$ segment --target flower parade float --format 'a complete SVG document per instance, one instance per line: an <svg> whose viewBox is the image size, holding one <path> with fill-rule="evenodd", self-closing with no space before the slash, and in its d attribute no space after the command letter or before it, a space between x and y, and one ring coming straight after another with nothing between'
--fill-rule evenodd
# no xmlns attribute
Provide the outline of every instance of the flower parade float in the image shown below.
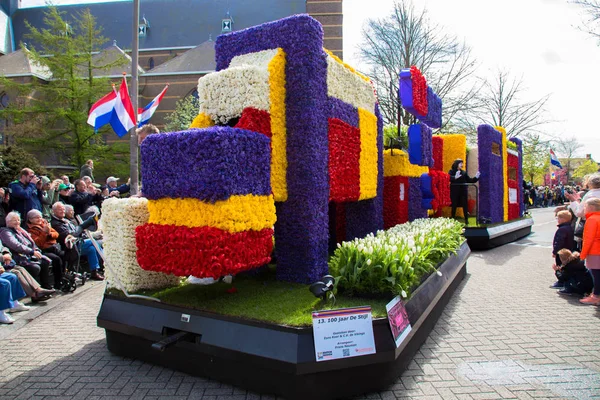
<svg viewBox="0 0 600 400"><path fill-rule="evenodd" d="M198 80L199 113L189 130L148 136L140 147L145 199L108 199L103 206L108 286L98 317L98 325L106 330L107 346L111 352L227 382L255 391L302 399L339 398L382 389L394 383L425 340L465 273L470 250L462 235L463 223L445 218L426 218L441 213L449 203L449 178L436 154L436 138L430 129L441 125L441 102L422 77L415 79L419 95L413 107L424 120L410 129L410 151L384 151L382 125L376 94L369 79L324 50L322 26L308 15L298 15L217 37L216 48L217 71ZM345 350L338 359L316 349L315 314L328 322L343 320L348 306L369 315L370 348ZM411 329L399 343L392 334L385 305L395 296L402 298ZM217 279L234 274L234 286L221 282L206 286L192 285L181 278L188 276ZM315 283L334 290L317 299L311 292Z"/></svg>
<svg viewBox="0 0 600 400"><path fill-rule="evenodd" d="M479 171L481 175L477 184L469 184L469 213L473 213L472 220L466 219L464 235L472 249L487 249L499 246L526 236L532 231L533 219L526 215L523 201L522 144L518 138L508 139L505 128L480 125L477 131L477 147L470 150L467 155L466 136L458 134L431 135L431 128L438 128L442 126L441 100L427 84L426 79L415 66L401 71L399 91L400 105L418 121L408 128L408 164L404 153L394 157L394 150L386 150L384 155L386 180L384 193L384 226L389 227L423 215L414 215L428 209L430 214L449 217L451 213L449 196L448 173L454 160L459 159L464 160L469 175L473 176ZM409 200L423 195L421 208L416 207L417 203ZM404 199L405 186L409 188L408 202L401 204ZM465 218L459 206L457 216ZM420 176L421 182L413 180Z"/></svg>

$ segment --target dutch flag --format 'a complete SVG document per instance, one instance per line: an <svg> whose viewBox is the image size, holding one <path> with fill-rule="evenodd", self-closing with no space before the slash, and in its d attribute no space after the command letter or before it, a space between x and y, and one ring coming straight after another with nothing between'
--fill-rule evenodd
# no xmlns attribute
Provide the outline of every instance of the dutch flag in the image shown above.
<svg viewBox="0 0 600 400"><path fill-rule="evenodd" d="M103 97L91 106L87 122L89 125L93 126L95 131L96 131L101 127L110 122L111 117L113 112L114 106L117 96L117 92L113 86L113 91Z"/></svg>
<svg viewBox="0 0 600 400"><path fill-rule="evenodd" d="M117 97L115 100L113 112L110 121L112 127L116 134L120 137L124 136L132 128L136 126L135 121L135 114L131 100L129 95L127 83L124 74Z"/></svg>
<svg viewBox="0 0 600 400"><path fill-rule="evenodd" d="M140 127L148 122L156 110L160 102L164 96L170 84L167 84L163 90L145 107L142 109L138 109L138 127Z"/></svg>
<svg viewBox="0 0 600 400"><path fill-rule="evenodd" d="M550 160L551 164L561 169L563 168L556 155L553 151L554 150L550 149Z"/></svg>

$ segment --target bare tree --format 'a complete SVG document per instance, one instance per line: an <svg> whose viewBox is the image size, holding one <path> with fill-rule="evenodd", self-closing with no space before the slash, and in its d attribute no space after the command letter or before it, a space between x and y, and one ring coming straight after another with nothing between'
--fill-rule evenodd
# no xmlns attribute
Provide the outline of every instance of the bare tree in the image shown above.
<svg viewBox="0 0 600 400"><path fill-rule="evenodd" d="M536 101L522 101L521 96L525 90L522 79L511 78L509 72L498 70L493 81L486 80L479 95L480 102L479 107L473 114L474 118L468 122L473 126L482 123L505 127L508 137L522 137L527 133L537 132L539 127L549 122L545 114L545 107L550 95L546 95Z"/></svg>
<svg viewBox="0 0 600 400"><path fill-rule="evenodd" d="M426 10L417 11L410 0L396 0L392 11L389 16L379 19L369 19L363 29L363 41L360 52L361 59L369 65L368 73L376 85L382 113L386 123L397 124L398 112L398 83L400 70L414 65L425 75L429 84L443 101L443 118L446 123L459 113L473 109L478 89L472 78L477 66L470 49L466 44L460 42L453 36L444 33L442 27L429 21ZM403 123L407 124L412 118L401 110Z"/></svg>
<svg viewBox="0 0 600 400"><path fill-rule="evenodd" d="M570 3L576 4L582 7L586 14L588 14L588 19L584 22L584 26L579 28L582 30L599 39L600 39L600 33L599 29L600 21L600 0L574 0Z"/></svg>
<svg viewBox="0 0 600 400"><path fill-rule="evenodd" d="M563 158L567 160L563 168L566 168L567 174L567 181L569 181L572 173L571 168L571 163L572 159L576 157L584 146L583 144L579 142L575 136L572 136L568 138L560 138L555 141L556 152Z"/></svg>

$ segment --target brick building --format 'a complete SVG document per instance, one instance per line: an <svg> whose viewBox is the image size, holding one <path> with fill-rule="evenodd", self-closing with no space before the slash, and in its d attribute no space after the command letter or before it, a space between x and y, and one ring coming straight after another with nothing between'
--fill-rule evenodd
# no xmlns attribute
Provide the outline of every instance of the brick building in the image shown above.
<svg viewBox="0 0 600 400"><path fill-rule="evenodd" d="M195 93L198 79L215 69L214 50L214 40L219 34L233 30L238 30L299 13L307 13L322 23L325 36L325 47L341 58L343 57L342 12L342 0L140 0L139 75L139 104L141 108L150 101L169 83L170 87L151 121L162 129L165 115L174 111L176 101ZM25 42L26 27L25 21L37 27L43 26L43 18L47 7L21 8L18 0L0 0L0 75L26 82L34 77L50 79L48 75L29 63L19 44ZM78 13L87 8L91 11L103 33L110 41L102 51L104 57L108 53L112 57L128 57L132 44L132 21L133 9L131 1L58 6L66 21L73 20ZM111 71L109 75L117 84L123 71L131 74L131 64L129 68ZM43 157L45 164L60 163L59 157ZM11 98L3 91L0 95L0 108ZM128 135L119 140L115 135L105 138L110 141L129 141ZM5 123L0 121L0 135Z"/></svg>

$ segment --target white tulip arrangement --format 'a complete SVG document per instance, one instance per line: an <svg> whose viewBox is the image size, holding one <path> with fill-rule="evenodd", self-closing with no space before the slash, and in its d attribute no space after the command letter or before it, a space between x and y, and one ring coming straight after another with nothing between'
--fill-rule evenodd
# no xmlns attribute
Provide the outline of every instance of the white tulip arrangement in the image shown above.
<svg viewBox="0 0 600 400"><path fill-rule="evenodd" d="M352 295L370 295L393 294L408 298L411 292L427 277L434 272L441 276L441 272L437 268L439 264L457 251L463 241L463 225L453 219L436 218L434 219L418 219L412 222L398 225L386 231L379 231L375 234L370 234L363 238L339 244L329 263L330 274L335 277L337 290Z"/></svg>

